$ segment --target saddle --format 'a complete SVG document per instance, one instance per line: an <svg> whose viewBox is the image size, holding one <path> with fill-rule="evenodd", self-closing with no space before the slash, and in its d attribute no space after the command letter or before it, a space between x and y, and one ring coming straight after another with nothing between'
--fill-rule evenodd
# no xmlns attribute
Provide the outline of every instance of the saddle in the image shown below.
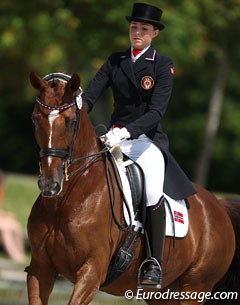
<svg viewBox="0 0 240 305"><path fill-rule="evenodd" d="M112 259L109 268L107 277L102 287L107 285L119 277L130 265L134 256L134 252L135 246L141 235L146 222L146 196L145 179L143 171L141 167L127 156L122 154L120 148L116 148L112 152L108 154L108 159L112 164L121 194L126 206L126 213L129 212L128 205L123 188L120 172L124 169L125 173L123 175L127 177L128 183L131 193L132 202L131 203L133 211L132 217L133 225L131 221L131 215L129 215L129 220L130 226L127 226L127 237ZM182 200L177 202L165 194L164 193L165 200L166 214L169 226L166 231L166 235L172 236L175 242L176 233L175 229L179 230L181 226L187 228L189 225L183 226L181 225L188 222L187 212L185 214L186 204L184 200ZM188 231L184 230L181 235L177 235L177 237L184 237ZM142 264L139 269L138 283L140 283L140 277L142 266ZM136 221L143 226L138 227L138 223L136 226ZM150 258L148 258L142 263L148 262ZM121 168L119 172L119 167Z"/></svg>

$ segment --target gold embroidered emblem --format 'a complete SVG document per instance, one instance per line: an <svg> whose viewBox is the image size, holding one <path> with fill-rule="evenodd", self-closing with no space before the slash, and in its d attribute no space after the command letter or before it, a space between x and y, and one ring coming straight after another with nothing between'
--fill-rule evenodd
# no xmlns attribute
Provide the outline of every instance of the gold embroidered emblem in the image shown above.
<svg viewBox="0 0 240 305"><path fill-rule="evenodd" d="M141 83L141 87L146 90L150 90L154 85L154 79L150 76L144 76L143 78L142 76Z"/></svg>

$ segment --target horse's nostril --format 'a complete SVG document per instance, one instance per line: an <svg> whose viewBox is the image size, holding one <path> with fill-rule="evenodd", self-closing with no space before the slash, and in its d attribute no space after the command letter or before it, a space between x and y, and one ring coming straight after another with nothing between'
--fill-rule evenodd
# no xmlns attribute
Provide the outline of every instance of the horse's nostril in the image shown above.
<svg viewBox="0 0 240 305"><path fill-rule="evenodd" d="M61 189L61 187L59 183L55 181L55 182L52 183L52 192L53 190L55 194L58 194Z"/></svg>
<svg viewBox="0 0 240 305"><path fill-rule="evenodd" d="M42 177L41 176L38 180L38 186L41 191L42 191L42 190L44 187L44 181Z"/></svg>
<svg viewBox="0 0 240 305"><path fill-rule="evenodd" d="M56 196L61 190L61 186L59 182L54 180L45 178L42 176L41 176L38 181L38 185L41 192L43 196L50 197Z"/></svg>

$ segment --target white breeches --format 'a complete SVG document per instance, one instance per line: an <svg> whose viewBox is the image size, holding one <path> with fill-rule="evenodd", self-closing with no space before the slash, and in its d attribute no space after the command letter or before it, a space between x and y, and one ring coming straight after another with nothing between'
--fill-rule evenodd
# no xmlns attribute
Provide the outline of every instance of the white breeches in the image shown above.
<svg viewBox="0 0 240 305"><path fill-rule="evenodd" d="M122 152L125 154L141 166L145 176L146 191L147 201L146 205L151 206L157 204L160 198L163 194L163 187L165 167L165 163L163 155L159 148L158 149L149 138L145 135L141 135L138 139L121 141L120 145Z"/></svg>

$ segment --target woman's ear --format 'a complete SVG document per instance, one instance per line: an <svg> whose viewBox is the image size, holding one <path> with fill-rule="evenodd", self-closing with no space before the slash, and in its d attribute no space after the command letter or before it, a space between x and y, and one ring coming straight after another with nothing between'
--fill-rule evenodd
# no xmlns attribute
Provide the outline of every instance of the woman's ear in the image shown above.
<svg viewBox="0 0 240 305"><path fill-rule="evenodd" d="M154 37L158 36L159 32L160 32L158 28L155 28L154 31Z"/></svg>

